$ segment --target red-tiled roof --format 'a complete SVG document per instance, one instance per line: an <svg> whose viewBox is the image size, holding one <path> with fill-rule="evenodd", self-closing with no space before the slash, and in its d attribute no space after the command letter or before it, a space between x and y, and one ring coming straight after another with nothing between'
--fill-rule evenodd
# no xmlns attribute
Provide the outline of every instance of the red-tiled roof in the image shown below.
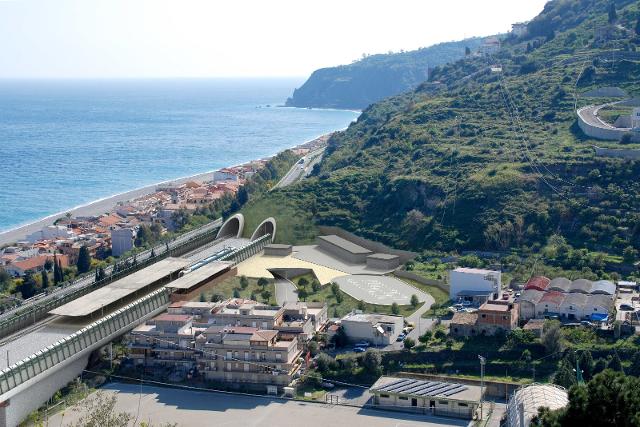
<svg viewBox="0 0 640 427"><path fill-rule="evenodd" d="M537 277L532 277L526 284L524 288L525 290L528 289L536 289L541 291L545 291L549 285L550 281L550 279L546 277L542 276L535 276Z"/></svg>
<svg viewBox="0 0 640 427"><path fill-rule="evenodd" d="M546 303L552 303L557 305L561 304L565 297L565 294L561 292L557 291L548 291L543 295L540 301L541 303L545 302Z"/></svg>

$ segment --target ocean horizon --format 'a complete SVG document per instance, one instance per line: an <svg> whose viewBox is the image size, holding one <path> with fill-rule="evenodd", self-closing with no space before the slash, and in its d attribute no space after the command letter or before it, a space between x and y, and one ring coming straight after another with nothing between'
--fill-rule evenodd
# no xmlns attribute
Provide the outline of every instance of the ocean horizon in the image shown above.
<svg viewBox="0 0 640 427"><path fill-rule="evenodd" d="M3 184L0 188L0 232L5 232L55 214L136 189L266 157L329 132L344 128L360 114L353 111L280 107L303 78L221 79L128 79L104 80L0 80L0 140L2 144L2 172Z"/></svg>

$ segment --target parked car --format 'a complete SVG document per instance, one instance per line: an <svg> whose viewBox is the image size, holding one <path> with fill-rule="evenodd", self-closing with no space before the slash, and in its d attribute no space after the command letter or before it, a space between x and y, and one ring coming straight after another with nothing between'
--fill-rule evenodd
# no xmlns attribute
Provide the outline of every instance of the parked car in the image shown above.
<svg viewBox="0 0 640 427"><path fill-rule="evenodd" d="M406 337L407 336L403 333L402 333L397 337L396 341L399 342L403 341Z"/></svg>
<svg viewBox="0 0 640 427"><path fill-rule="evenodd" d="M326 382L322 382L321 385L323 388L332 389L335 387L333 383L328 382L324 381Z"/></svg>
<svg viewBox="0 0 640 427"><path fill-rule="evenodd" d="M620 306L620 310L627 311L633 311L634 309L631 305L627 304L621 304Z"/></svg>
<svg viewBox="0 0 640 427"><path fill-rule="evenodd" d="M595 326L594 323L591 322L586 320L584 320L580 322L581 325L587 327L591 327Z"/></svg>
<svg viewBox="0 0 640 427"><path fill-rule="evenodd" d="M365 349L369 347L370 345L370 343L366 341L362 341L355 344L355 347L365 348Z"/></svg>
<svg viewBox="0 0 640 427"><path fill-rule="evenodd" d="M355 347L353 350L353 352L357 353L361 353L366 352L366 349L361 347Z"/></svg>

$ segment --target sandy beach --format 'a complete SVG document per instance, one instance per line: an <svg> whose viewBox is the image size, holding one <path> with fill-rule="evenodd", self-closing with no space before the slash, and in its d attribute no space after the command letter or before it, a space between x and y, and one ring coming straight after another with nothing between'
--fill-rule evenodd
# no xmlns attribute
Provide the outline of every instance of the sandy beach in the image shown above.
<svg viewBox="0 0 640 427"><path fill-rule="evenodd" d="M156 189L159 185L171 183L178 184L184 183L190 181L207 181L212 179L213 170L207 172L198 174L191 176L161 182L98 200L61 212L46 217L31 223L8 230L0 233L0 246L20 241L25 239L27 235L39 230L48 225L52 225L55 220L70 212L73 217L90 216L96 216L108 212L120 202L125 202L136 198L154 193ZM331 132L290 148L291 149L301 148L313 143L318 140L325 138L334 132Z"/></svg>

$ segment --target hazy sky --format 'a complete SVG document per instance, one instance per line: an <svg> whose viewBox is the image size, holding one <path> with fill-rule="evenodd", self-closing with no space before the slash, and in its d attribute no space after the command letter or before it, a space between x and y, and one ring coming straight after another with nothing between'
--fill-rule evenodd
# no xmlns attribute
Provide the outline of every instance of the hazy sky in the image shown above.
<svg viewBox="0 0 640 427"><path fill-rule="evenodd" d="M508 31L511 23L530 19L541 11L546 0L222 0L0 0L0 77L48 78L53 77L197 77L230 76L306 76L316 68L348 63L366 53L408 50L441 42Z"/></svg>

